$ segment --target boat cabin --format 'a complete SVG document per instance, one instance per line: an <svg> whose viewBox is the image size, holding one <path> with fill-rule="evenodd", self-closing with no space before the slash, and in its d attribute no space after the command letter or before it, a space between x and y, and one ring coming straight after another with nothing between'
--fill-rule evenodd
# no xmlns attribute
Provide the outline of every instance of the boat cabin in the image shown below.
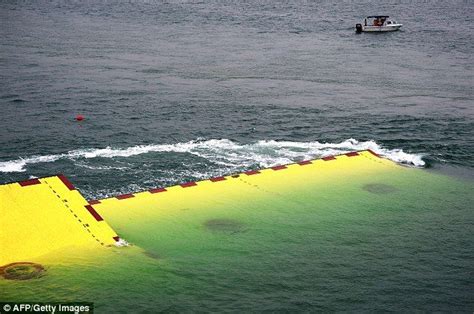
<svg viewBox="0 0 474 314"><path fill-rule="evenodd" d="M393 20L389 19L389 16L385 15L378 15L374 16L369 16L364 19L364 24L359 24L361 23L356 24L356 33L369 32L389 32L399 30L403 25L398 23Z"/></svg>
<svg viewBox="0 0 474 314"><path fill-rule="evenodd" d="M385 16L379 15L381 16L368 16L364 21L364 26L383 26L387 21L387 24L396 24L395 22L388 20L389 18L389 16Z"/></svg>

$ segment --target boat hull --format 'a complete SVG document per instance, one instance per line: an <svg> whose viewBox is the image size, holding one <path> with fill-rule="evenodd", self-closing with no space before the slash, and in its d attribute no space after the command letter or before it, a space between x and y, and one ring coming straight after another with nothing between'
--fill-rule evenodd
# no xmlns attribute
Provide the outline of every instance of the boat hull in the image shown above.
<svg viewBox="0 0 474 314"><path fill-rule="evenodd" d="M394 25L380 26L363 26L362 31L365 32L390 32L399 30L402 26L402 24L392 24Z"/></svg>

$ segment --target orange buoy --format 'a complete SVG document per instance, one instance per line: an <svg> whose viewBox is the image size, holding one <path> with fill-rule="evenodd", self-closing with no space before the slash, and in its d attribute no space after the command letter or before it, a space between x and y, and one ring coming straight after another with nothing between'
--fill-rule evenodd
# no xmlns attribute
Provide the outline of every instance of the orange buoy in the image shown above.
<svg viewBox="0 0 474 314"><path fill-rule="evenodd" d="M77 115L75 118L76 121L80 121L84 120L84 116L82 115Z"/></svg>

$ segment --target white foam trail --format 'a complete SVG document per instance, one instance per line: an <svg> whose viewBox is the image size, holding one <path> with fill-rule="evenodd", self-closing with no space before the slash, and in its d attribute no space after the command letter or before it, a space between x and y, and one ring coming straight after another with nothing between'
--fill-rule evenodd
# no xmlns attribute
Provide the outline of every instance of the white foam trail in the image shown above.
<svg viewBox="0 0 474 314"><path fill-rule="evenodd" d="M76 160L80 159L128 157L154 152L166 152L189 153L201 157L225 168L248 167L252 166L267 167L294 162L300 160L312 159L354 151L370 149L380 155L399 163L420 167L424 166L423 155L406 153L401 149L390 150L385 148L373 141L360 142L351 138L339 143L302 142L263 140L250 144L240 144L227 139L198 140L173 144L163 144L141 145L125 148L115 148L109 147L97 149L78 149L63 154L27 157L8 161L0 162L0 172L25 172L27 166L32 164L53 162L62 159Z"/></svg>
<svg viewBox="0 0 474 314"><path fill-rule="evenodd" d="M18 160L8 161L4 162L0 162L0 171L3 172L21 172L25 171L25 166L26 166L28 162L20 159Z"/></svg>
<svg viewBox="0 0 474 314"><path fill-rule="evenodd" d="M121 238L118 238L120 239L113 244L117 247L124 247L129 246L129 242L128 242L125 240Z"/></svg>

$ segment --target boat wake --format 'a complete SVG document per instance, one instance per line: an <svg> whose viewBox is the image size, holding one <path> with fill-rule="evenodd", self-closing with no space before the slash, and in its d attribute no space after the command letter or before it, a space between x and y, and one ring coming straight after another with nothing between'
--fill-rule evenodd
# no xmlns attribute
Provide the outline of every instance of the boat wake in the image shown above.
<svg viewBox="0 0 474 314"><path fill-rule="evenodd" d="M424 167L423 154L415 154L407 153L400 149L388 149L373 141L359 141L351 138L339 143L303 142L263 140L248 144L243 144L227 139L215 139L207 140L200 139L182 143L141 145L124 148L115 148L111 147L101 148L79 149L60 154L23 157L13 160L0 162L0 172L25 172L29 164L50 163L64 159L69 159L80 165L84 165L84 161L91 161L96 158L128 158L139 155L151 153L176 153L191 154L203 158L212 163L226 169L253 167L268 167L280 164L286 164L303 160L312 159L354 151L370 149L380 155L398 163L418 167Z"/></svg>

